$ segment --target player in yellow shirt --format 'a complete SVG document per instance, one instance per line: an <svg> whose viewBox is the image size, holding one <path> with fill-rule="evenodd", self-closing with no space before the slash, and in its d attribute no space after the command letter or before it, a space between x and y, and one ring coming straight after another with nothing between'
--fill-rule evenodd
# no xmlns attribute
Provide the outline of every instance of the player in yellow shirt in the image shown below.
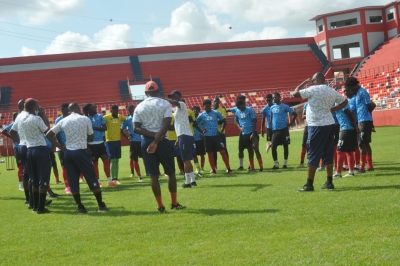
<svg viewBox="0 0 400 266"><path fill-rule="evenodd" d="M170 144L173 149L174 157L176 157L177 163L180 170L180 173L178 174L182 175L184 174L183 169L183 162L181 158L181 154L179 148L176 148L175 146L175 142L178 140L174 125L175 120L174 117L174 113L172 113L172 117L171 124L167 131L168 139L170 142Z"/></svg>
<svg viewBox="0 0 400 266"><path fill-rule="evenodd" d="M219 112L224 118L226 122L226 111L225 107L221 106L220 105L220 99L219 97L215 97L213 101L213 110L215 110ZM226 153L229 159L229 156L226 143L226 139L225 130L222 132L222 121L219 121L218 124L218 130L219 132L223 133L219 135L221 139L221 143L222 143ZM217 169L217 152L214 152L214 160L215 166Z"/></svg>
<svg viewBox="0 0 400 266"><path fill-rule="evenodd" d="M113 105L111 110L111 114L105 115L104 119L106 123L107 129L105 136L106 136L106 145L108 149L110 160L112 180L119 184L118 176L119 168L119 160L121 157L121 134L120 129L121 123L125 121L126 117L122 115L118 114L118 105Z"/></svg>

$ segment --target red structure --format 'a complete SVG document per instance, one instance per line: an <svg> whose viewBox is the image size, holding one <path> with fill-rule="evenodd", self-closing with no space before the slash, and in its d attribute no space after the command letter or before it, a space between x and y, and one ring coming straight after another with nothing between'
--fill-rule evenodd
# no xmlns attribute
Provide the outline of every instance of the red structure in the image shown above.
<svg viewBox="0 0 400 266"><path fill-rule="evenodd" d="M383 6L369 6L336 12L316 16L311 19L316 22L316 32L315 41L319 48L324 52L331 64L332 69L336 72L341 71L348 75L354 67L358 63L371 52L380 44L395 36L400 33L400 1L398 0Z"/></svg>

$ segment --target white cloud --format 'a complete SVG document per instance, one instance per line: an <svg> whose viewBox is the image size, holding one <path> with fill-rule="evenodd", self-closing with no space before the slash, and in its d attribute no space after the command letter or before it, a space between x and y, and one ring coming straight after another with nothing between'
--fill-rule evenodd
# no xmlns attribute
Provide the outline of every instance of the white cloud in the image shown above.
<svg viewBox="0 0 400 266"><path fill-rule="evenodd" d="M51 54L70 53L88 51L122 49L134 46L130 42L130 26L125 24L117 24L108 26L96 33L95 33L93 38L82 34L69 31L57 36L42 52L42 54ZM21 54L25 55L29 55L30 52L37 52L24 46L21 50Z"/></svg>
<svg viewBox="0 0 400 266"><path fill-rule="evenodd" d="M36 50L28 48L29 47L23 46L21 49L20 54L23 56L33 56L37 54Z"/></svg>
<svg viewBox="0 0 400 266"><path fill-rule="evenodd" d="M312 37L316 36L317 32L316 34L316 30L308 30L310 31L306 31L304 36L307 37Z"/></svg>
<svg viewBox="0 0 400 266"><path fill-rule="evenodd" d="M150 46L155 45L176 45L183 44L204 43L230 41L238 41L262 39L274 39L287 37L287 32L284 28L278 27L266 27L260 32L249 31L243 33L233 34L234 30L230 28L230 25L226 23L224 24L220 22L216 15L209 15L199 11L195 4L191 2L187 2L172 12L170 24L167 28L155 28L150 36L146 36Z"/></svg>
<svg viewBox="0 0 400 266"><path fill-rule="evenodd" d="M237 34L230 38L230 41L240 41L250 40L271 39L279 39L288 37L288 33L287 30L281 27L266 27L260 32L248 31L243 33Z"/></svg>
<svg viewBox="0 0 400 266"><path fill-rule="evenodd" d="M319 14L328 13L362 6L377 5L385 5L389 0L365 0L361 1L357 0L333 0L329 1L313 0L283 0L277 1L255 0L201 0L207 11L213 14L225 14L248 21L258 23L280 22L284 25L288 23L299 22L304 25L311 18ZM297 27L300 25L292 24L292 27Z"/></svg>
<svg viewBox="0 0 400 266"><path fill-rule="evenodd" d="M24 24L31 25L39 25L51 20L57 20L65 16L60 13L67 13L72 11L76 9L83 1L75 0L15 0L7 2L10 4L2 3L1 5L0 14L0 18L12 18L16 17L20 19Z"/></svg>

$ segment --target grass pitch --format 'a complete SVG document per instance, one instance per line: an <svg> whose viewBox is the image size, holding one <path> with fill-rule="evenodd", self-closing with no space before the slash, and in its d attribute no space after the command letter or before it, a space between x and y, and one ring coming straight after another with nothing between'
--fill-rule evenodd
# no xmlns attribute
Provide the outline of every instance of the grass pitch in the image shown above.
<svg viewBox="0 0 400 266"><path fill-rule="evenodd" d="M221 170L218 175L211 177L207 174L197 181L198 187L178 190L178 202L187 206L187 210L173 211L160 215L147 177L143 183L138 183L136 178L130 178L128 147L123 147L123 157L120 162L120 187L103 188L104 200L111 211L107 213L97 213L95 199L86 184L81 184L82 200L89 212L86 216L75 214L76 206L72 197L64 194L64 185L55 185L54 176L51 180L53 190L61 195L48 207L53 213L42 215L33 214L24 203L23 192L18 190L16 171L6 171L5 164L1 164L0 207L1 214L0 241L0 265L320 265L396 265L400 262L399 199L399 160L398 127L377 128L373 136L373 158L376 171L362 175L334 180L336 191L323 191L318 188L325 182L325 173L317 173L314 185L317 191L310 193L296 193L306 182L306 169L297 169L301 144L302 132L291 132L291 142L288 169L271 170L249 174L241 171L227 176L222 169L222 160L218 159ZM237 138L227 138L232 169L238 168L237 149ZM271 154L265 154L265 140L260 140L265 169L269 169L273 166ZM166 179L161 178L164 205L169 206L170 201ZM278 147L279 158L282 165L283 149ZM178 176L178 187L183 183L183 176ZM248 166L245 152L245 167ZM104 173L101 178L105 185ZM209 170L208 161L205 168Z"/></svg>

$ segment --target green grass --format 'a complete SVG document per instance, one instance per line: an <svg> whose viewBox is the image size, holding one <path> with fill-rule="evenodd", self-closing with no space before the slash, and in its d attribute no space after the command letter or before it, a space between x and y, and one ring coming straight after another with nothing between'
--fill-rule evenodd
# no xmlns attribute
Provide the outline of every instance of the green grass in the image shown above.
<svg viewBox="0 0 400 266"><path fill-rule="evenodd" d="M240 172L229 177L221 171L217 176L198 179L198 187L178 191L178 200L188 208L182 211L170 211L164 215L158 214L148 179L139 184L135 178L129 178L128 148L124 147L120 167L121 187L104 188L104 200L111 209L110 213L97 213L95 200L86 185L81 186L83 202L90 213L86 215L74 214L76 208L73 198L63 193L63 185L52 185L54 192L61 194L50 206L52 213L44 215L32 213L23 202L23 192L18 191L16 171L5 171L5 164L0 164L1 177L0 196L1 225L0 232L0 265L206 265L396 265L400 262L399 199L399 185L398 127L378 128L373 137L375 172L335 181L336 191L323 191L318 188L325 182L325 173L317 173L315 183L316 191L312 193L301 193L295 192L306 182L306 169L295 169L299 162L302 132L291 132L292 143L290 147L289 169L263 172L249 175ZM228 138L232 169L238 168L237 149L237 138ZM264 152L265 140L261 140L265 168L273 166L271 155ZM164 204L170 203L166 179L161 179ZM278 152L282 164L283 149L279 147ZM179 175L178 186L182 184L183 177Z"/></svg>

